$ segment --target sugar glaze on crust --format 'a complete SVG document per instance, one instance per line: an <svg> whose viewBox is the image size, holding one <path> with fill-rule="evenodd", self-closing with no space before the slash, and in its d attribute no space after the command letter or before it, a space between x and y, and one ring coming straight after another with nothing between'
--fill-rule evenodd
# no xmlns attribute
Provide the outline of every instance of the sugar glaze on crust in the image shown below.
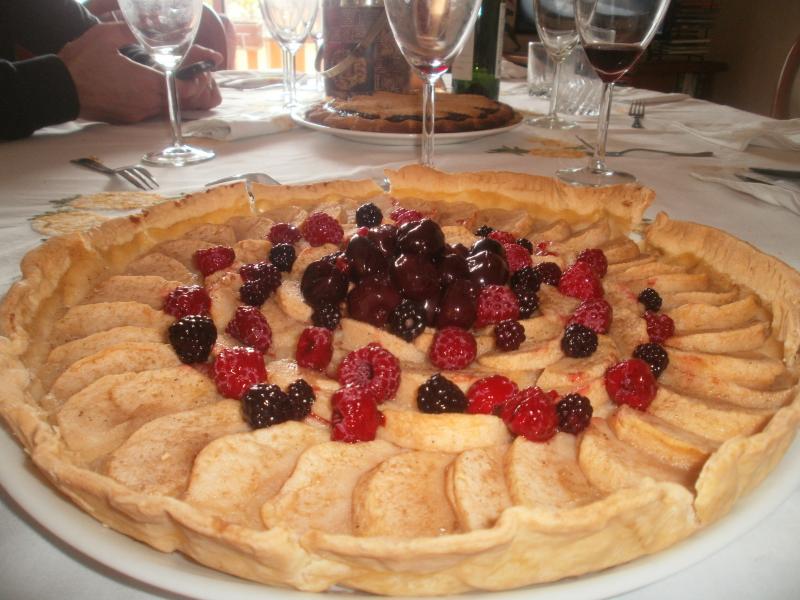
<svg viewBox="0 0 800 600"><path fill-rule="evenodd" d="M394 200L437 217L450 235L464 237L481 222L497 220L520 235L541 234L566 264L584 247L603 247L611 263L604 284L618 324L604 342L608 355L628 355L639 327L631 294L644 281L664 290L665 306L679 330L668 345L672 358L650 411L644 416L614 407L588 376L603 365L583 366L579 372L562 356L531 371L509 355L496 357L510 376L528 377L559 390L569 378L583 375L598 417L579 439L562 433L545 445L499 437L487 445L473 442L486 436L458 435L462 427L479 427L465 415L433 415L453 433L448 446L427 448L418 433L428 426L404 401L402 384L397 399L384 405L389 424L376 441L347 447L348 459L363 469L351 494L334 500L346 509L336 527L303 510L301 479L343 462L325 463L338 449L314 425L293 423L250 432L236 421L237 403L207 394L200 378L194 385L192 408L136 423L121 439L125 449L161 425L191 436L183 422L203 422L203 429L225 431L189 456L188 483L180 492L153 492L162 484L134 471L115 471L125 453L97 454L69 441L69 411L93 385L98 408L132 401L121 384L101 386L121 375L109 374L62 399L51 390L68 389L95 363L88 354L82 368L67 367L60 342L75 352L109 352L102 330L77 338L68 317L108 301L109 280L118 291L139 276L138 299L145 283L160 291L155 275L142 275L141 269L158 267L167 281L196 281L182 251L231 238L241 259L264 252L264 218L301 220L308 209L324 210L348 223L359 202L383 197L373 182L334 182L304 186L256 186L252 203L241 186L219 188L151 208L140 216L114 220L90 231L51 239L22 259L22 279L11 288L0 308L0 371L6 384L0 393L0 413L47 479L82 509L117 530L166 552L178 550L209 567L265 583L321 592L336 584L381 594L438 595L474 590L501 590L588 573L664 549L723 516L770 472L792 441L800 416L796 372L800 278L793 269L719 230L660 217L647 229L642 249L626 239L653 198L651 191L635 186L581 191L544 178L505 173L446 174L415 166L389 173ZM399 518L390 505L377 514L370 494L400 468L426 464L426 480L441 481L442 488L419 487L451 508L456 530L443 535L357 535L353 530L381 531L382 520ZM260 499L254 506L239 498L235 515L225 513L229 501L206 491L204 480L232 489L246 479L215 480L216 460L237 452L236 465L291 453L301 468L269 466L283 484L251 493ZM122 341L132 328L161 331L160 312L139 301L114 304L112 314L125 314L125 323L115 323L115 342L158 353L158 341ZM529 326L548 343L548 319L560 319L564 310L556 297L542 296L542 316ZM340 342L345 350L382 333L352 321ZM408 382L430 371L409 347L401 346ZM708 352L709 338L744 347L758 330L763 339L754 349ZM155 360L155 368L122 375L146 382L167 377L171 368ZM289 360L268 362L271 379L296 375ZM733 372L753 372L718 387L701 374ZM573 475L563 480L541 465L563 465ZM214 299L224 321L226 287ZM709 337L708 315L723 325ZM292 337L291 318L285 317L284 337ZM182 457L164 455L164 464L178 464ZM314 385L326 390L324 375Z"/></svg>

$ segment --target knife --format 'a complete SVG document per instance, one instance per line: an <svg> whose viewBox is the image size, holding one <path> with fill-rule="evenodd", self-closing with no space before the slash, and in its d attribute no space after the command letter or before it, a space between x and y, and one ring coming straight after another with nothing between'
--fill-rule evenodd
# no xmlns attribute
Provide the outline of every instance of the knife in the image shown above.
<svg viewBox="0 0 800 600"><path fill-rule="evenodd" d="M749 171L759 174L775 178L800 180L800 171L753 167L749 167Z"/></svg>

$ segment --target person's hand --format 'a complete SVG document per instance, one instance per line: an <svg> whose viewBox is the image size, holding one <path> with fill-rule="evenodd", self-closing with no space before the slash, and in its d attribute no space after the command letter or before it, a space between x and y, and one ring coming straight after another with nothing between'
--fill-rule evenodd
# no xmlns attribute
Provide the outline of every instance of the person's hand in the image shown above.
<svg viewBox="0 0 800 600"><path fill-rule="evenodd" d="M98 24L89 29L80 37L64 46L59 55L70 73L76 88L80 105L80 118L118 123L133 123L166 111L166 88L163 73L130 60L119 53L117 49L135 42L135 38L124 23ZM179 82L178 90L181 106L188 109L206 109L218 105L221 99L217 88L209 73L205 73L191 81ZM207 59L219 63L221 56L214 51L197 46L192 48L187 59L193 61Z"/></svg>

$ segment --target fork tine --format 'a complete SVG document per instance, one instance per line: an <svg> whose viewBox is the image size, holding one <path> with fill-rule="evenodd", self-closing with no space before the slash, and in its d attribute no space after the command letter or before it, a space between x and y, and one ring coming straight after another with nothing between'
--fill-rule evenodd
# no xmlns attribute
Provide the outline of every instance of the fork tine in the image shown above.
<svg viewBox="0 0 800 600"><path fill-rule="evenodd" d="M117 174L121 176L136 187L142 190L146 190L148 189L145 184L134 176L132 172L127 169L121 169L116 171Z"/></svg>
<svg viewBox="0 0 800 600"><path fill-rule="evenodd" d="M155 189L159 187L158 183L152 174L145 168L137 165L131 168L136 171L147 184L149 189Z"/></svg>

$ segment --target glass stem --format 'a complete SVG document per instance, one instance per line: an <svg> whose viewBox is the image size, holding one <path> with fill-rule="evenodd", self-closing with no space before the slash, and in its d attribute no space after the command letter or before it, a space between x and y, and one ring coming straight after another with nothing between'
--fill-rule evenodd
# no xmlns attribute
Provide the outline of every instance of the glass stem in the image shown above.
<svg viewBox="0 0 800 600"><path fill-rule="evenodd" d="M290 97L290 87L289 64L291 60L291 53L288 48L281 45L282 59L282 72L283 82L284 102L288 104Z"/></svg>
<svg viewBox="0 0 800 600"><path fill-rule="evenodd" d="M557 104L559 87L560 75L563 60L555 60L555 66L553 82L551 87L551 91L548 116L554 120L557 118Z"/></svg>
<svg viewBox="0 0 800 600"><path fill-rule="evenodd" d="M425 166L433 166L434 144L435 93L434 84L436 80L426 76L423 91L423 109L421 163Z"/></svg>
<svg viewBox="0 0 800 600"><path fill-rule="evenodd" d="M177 99L177 92L174 74L174 70L170 69L165 71L167 88L167 93L168 109L173 139L173 146L179 146L183 145L181 126L180 108Z"/></svg>
<svg viewBox="0 0 800 600"><path fill-rule="evenodd" d="M289 93L289 101L287 105L289 107L294 107L298 105L296 86L297 82L296 77L296 53L299 48L292 48L288 54L288 63L287 67L288 71Z"/></svg>
<svg viewBox="0 0 800 600"><path fill-rule="evenodd" d="M595 171L606 171L608 170L605 164L606 146L609 121L613 88L614 83L603 83L598 121L597 136L594 148L593 156L590 160L590 168Z"/></svg>

